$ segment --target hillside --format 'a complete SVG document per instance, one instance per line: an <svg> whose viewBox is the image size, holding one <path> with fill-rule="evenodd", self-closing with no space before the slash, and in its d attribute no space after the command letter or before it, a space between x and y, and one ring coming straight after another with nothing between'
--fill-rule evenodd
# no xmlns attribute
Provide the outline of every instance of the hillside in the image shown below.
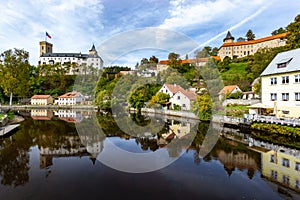
<svg viewBox="0 0 300 200"><path fill-rule="evenodd" d="M233 85L237 84L243 91L246 91L250 89L249 87L250 87L251 82L245 78L247 74L246 70L247 62L240 62L238 63L230 63L228 66L229 69L226 71L221 72L222 80L223 78L224 85Z"/></svg>

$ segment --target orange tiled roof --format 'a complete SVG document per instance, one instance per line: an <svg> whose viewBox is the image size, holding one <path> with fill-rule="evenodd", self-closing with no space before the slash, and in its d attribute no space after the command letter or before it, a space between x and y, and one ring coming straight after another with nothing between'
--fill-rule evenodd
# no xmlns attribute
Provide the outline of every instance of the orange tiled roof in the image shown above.
<svg viewBox="0 0 300 200"><path fill-rule="evenodd" d="M237 87L239 86L237 85L228 85L230 86L226 86L218 93L221 94L229 94Z"/></svg>
<svg viewBox="0 0 300 200"><path fill-rule="evenodd" d="M165 84L166 88L167 86L169 90L174 94L179 91L184 92L185 90L179 85L177 85L173 84L175 85L169 84Z"/></svg>
<svg viewBox="0 0 300 200"><path fill-rule="evenodd" d="M35 95L30 98L32 99L47 99L52 96L49 95Z"/></svg>
<svg viewBox="0 0 300 200"><path fill-rule="evenodd" d="M207 62L209 58L209 57L205 58L191 59L187 59L181 60L181 64L189 63L202 62ZM158 64L164 65L168 65L169 63L169 61L167 60L160 60Z"/></svg>
<svg viewBox="0 0 300 200"><path fill-rule="evenodd" d="M236 46L244 45L255 44L267 41L273 40L278 38L282 38L286 36L288 34L287 32L285 33L275 35L262 38L255 40L245 41L237 42L225 43L220 47Z"/></svg>
<svg viewBox="0 0 300 200"><path fill-rule="evenodd" d="M58 97L59 98L73 98L77 97L80 93L81 92L70 92L66 93Z"/></svg>
<svg viewBox="0 0 300 200"><path fill-rule="evenodd" d="M189 91L184 90L183 93L189 100L196 100L197 96L197 94L195 92Z"/></svg>
<svg viewBox="0 0 300 200"><path fill-rule="evenodd" d="M221 60L220 56L214 56L212 57L216 60Z"/></svg>

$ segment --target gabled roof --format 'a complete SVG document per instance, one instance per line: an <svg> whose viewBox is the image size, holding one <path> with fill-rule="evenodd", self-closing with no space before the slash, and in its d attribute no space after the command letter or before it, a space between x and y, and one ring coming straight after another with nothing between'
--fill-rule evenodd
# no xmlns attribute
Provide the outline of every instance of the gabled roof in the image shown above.
<svg viewBox="0 0 300 200"><path fill-rule="evenodd" d="M67 93L66 93L58 97L59 98L74 98L78 96L78 95L82 93L78 92L69 92Z"/></svg>
<svg viewBox="0 0 300 200"><path fill-rule="evenodd" d="M232 92L236 87L239 88L238 85L230 85L228 86L224 86L224 88L217 94L231 94Z"/></svg>
<svg viewBox="0 0 300 200"><path fill-rule="evenodd" d="M244 41L238 42L224 43L221 47L235 46L244 45L256 44L259 43L272 40L279 38L285 38L288 33L281 33L283 34L279 34L275 35L262 38L256 40Z"/></svg>
<svg viewBox="0 0 300 200"><path fill-rule="evenodd" d="M197 96L197 94L196 93L191 91L183 90L184 91L179 91L176 93L180 92L184 95L190 100L192 100L190 101L196 100Z"/></svg>
<svg viewBox="0 0 300 200"><path fill-rule="evenodd" d="M173 84L163 84L174 94L179 91L183 91L181 92L186 91L179 85L175 85L177 84L171 85Z"/></svg>
<svg viewBox="0 0 300 200"><path fill-rule="evenodd" d="M51 97L50 95L35 95L30 98L32 99L47 99Z"/></svg>
<svg viewBox="0 0 300 200"><path fill-rule="evenodd" d="M300 48L299 48L297 49L296 49L284 52L278 53L275 57L269 64L266 68L262 73L261 76L263 76L275 74L280 74L284 73L300 71ZM287 67L282 67L278 68L278 64L284 64L285 62L286 66Z"/></svg>

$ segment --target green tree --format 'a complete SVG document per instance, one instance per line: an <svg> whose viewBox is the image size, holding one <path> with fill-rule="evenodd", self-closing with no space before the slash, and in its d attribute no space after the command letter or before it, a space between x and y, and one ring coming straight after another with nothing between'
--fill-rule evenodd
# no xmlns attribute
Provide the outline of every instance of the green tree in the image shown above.
<svg viewBox="0 0 300 200"><path fill-rule="evenodd" d="M179 58L180 56L179 54L172 52L168 55L169 66L175 69L178 69L180 67L181 63L181 59Z"/></svg>
<svg viewBox="0 0 300 200"><path fill-rule="evenodd" d="M300 14L296 16L294 22L290 23L286 28L288 32L287 39L287 44L289 49L295 49L300 47Z"/></svg>
<svg viewBox="0 0 300 200"><path fill-rule="evenodd" d="M16 49L12 50L8 50L2 53L0 59L0 86L3 90L5 95L12 95L13 93L18 96L22 97L26 97L29 93L29 83L30 73L31 67L29 63L29 53L22 49Z"/></svg>
<svg viewBox="0 0 300 200"><path fill-rule="evenodd" d="M281 27L279 29L275 30L271 33L271 35L275 35L285 33L286 31L287 30Z"/></svg>
<svg viewBox="0 0 300 200"><path fill-rule="evenodd" d="M149 101L149 105L150 107L156 104L162 104L166 102L170 97L169 95L161 92L158 92L156 95L152 96L151 100Z"/></svg>
<svg viewBox="0 0 300 200"><path fill-rule="evenodd" d="M209 46L205 46L202 50L197 53L197 58L204 58L208 57L212 54L211 50L212 52L212 48Z"/></svg>
<svg viewBox="0 0 300 200"><path fill-rule="evenodd" d="M246 34L247 39L248 41L253 40L255 39L255 35L251 29L249 29Z"/></svg>

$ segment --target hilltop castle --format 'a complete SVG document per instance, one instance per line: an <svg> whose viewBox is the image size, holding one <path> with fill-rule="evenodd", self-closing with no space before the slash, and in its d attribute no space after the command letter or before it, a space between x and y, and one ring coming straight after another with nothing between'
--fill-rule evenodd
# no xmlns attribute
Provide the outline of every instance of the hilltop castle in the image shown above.
<svg viewBox="0 0 300 200"><path fill-rule="evenodd" d="M87 67L91 66L95 68L102 69L103 67L103 61L101 57L98 54L94 45L95 44L93 44L91 49L90 49L88 54L76 53L53 53L53 44L50 43L46 41L41 41L40 44L40 56L39 65L48 64L53 64L57 63L63 66L69 64L72 66L87 66Z"/></svg>
<svg viewBox="0 0 300 200"><path fill-rule="evenodd" d="M241 58L250 55L252 55L257 52L258 49L265 48L273 48L283 46L285 46L286 42L286 37L287 33L278 34L273 36L270 36L258 39L257 40L241 41L234 42L234 38L228 30L228 32L226 36L223 40L223 45L219 48L218 53L218 55L222 61L225 57L228 57L232 59L235 58Z"/></svg>

